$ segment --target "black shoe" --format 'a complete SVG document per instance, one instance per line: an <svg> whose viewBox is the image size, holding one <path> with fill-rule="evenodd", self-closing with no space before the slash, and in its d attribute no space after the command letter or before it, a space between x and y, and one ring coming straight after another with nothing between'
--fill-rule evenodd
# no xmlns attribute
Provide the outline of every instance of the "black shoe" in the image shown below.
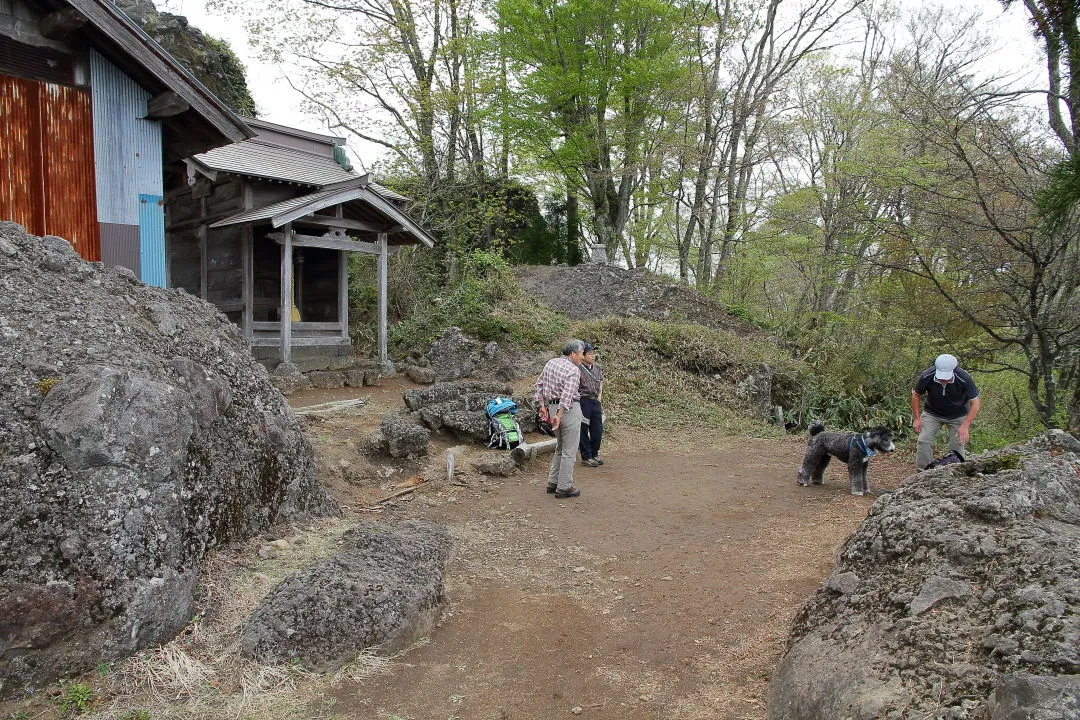
<svg viewBox="0 0 1080 720"><path fill-rule="evenodd" d="M549 493L556 493L557 489L557 484L548 484L546 487L546 492Z"/></svg>
<svg viewBox="0 0 1080 720"><path fill-rule="evenodd" d="M594 459L597 465L604 465L604 461L598 457L594 458Z"/></svg>
<svg viewBox="0 0 1080 720"><path fill-rule="evenodd" d="M580 490L575 487L572 487L566 491L558 490L555 491L555 497L559 499L567 498L572 497L576 497L580 495Z"/></svg>
<svg viewBox="0 0 1080 720"><path fill-rule="evenodd" d="M601 464L599 460L592 458L583 460L582 465L590 467L596 467Z"/></svg>

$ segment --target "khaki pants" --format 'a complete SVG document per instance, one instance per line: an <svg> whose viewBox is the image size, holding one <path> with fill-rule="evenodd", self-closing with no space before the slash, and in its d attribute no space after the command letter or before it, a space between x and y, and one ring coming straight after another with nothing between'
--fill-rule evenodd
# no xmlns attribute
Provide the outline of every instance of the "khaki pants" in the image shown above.
<svg viewBox="0 0 1080 720"><path fill-rule="evenodd" d="M921 414L922 429L918 436L917 445L916 465L918 470L923 470L933 459L933 443L935 437L943 426L948 426L949 451L964 454L964 445L959 441L958 430L966 416L950 419L945 419L924 410Z"/></svg>
<svg viewBox="0 0 1080 720"><path fill-rule="evenodd" d="M549 473L548 483L557 485L557 489L561 491L569 490L573 485L573 471L579 445L582 416L580 404L575 401L567 412L563 416L556 434L557 443ZM554 404L551 408L551 417L554 417Z"/></svg>

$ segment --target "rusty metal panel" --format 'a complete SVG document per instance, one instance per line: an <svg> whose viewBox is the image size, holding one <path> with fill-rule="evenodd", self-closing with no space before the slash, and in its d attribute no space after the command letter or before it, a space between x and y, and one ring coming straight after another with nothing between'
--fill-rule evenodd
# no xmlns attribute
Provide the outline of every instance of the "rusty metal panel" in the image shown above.
<svg viewBox="0 0 1080 720"><path fill-rule="evenodd" d="M89 92L75 88L0 75L0 115L5 123L0 136L0 218L14 220L36 235L52 234L66 238L83 257L93 261L100 258L95 203L91 113Z"/></svg>
<svg viewBox="0 0 1080 720"><path fill-rule="evenodd" d="M100 223L101 247L101 261L107 266L123 266L133 271L136 277L140 277L140 235L138 226L107 223Z"/></svg>
<svg viewBox="0 0 1080 720"><path fill-rule="evenodd" d="M95 191L93 131L90 93L82 89L52 84L40 84L41 126L46 232L66 238L81 256L92 261L100 260Z"/></svg>
<svg viewBox="0 0 1080 720"><path fill-rule="evenodd" d="M38 83L17 78L0 75L0 116L4 125L0 132L0 219L8 219L23 225L31 234L42 235L45 229L44 198L41 167L40 102Z"/></svg>

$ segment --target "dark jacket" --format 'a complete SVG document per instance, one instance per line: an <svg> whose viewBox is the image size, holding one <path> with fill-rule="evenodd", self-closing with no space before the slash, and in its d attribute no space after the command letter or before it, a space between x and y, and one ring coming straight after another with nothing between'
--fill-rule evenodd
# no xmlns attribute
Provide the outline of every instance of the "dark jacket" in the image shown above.
<svg viewBox="0 0 1080 720"><path fill-rule="evenodd" d="M971 375L959 368L955 369L953 379L944 386L935 379L935 367L931 366L919 374L913 388L914 392L925 397L924 409L943 419L949 420L967 416L970 400L979 397L979 391Z"/></svg>

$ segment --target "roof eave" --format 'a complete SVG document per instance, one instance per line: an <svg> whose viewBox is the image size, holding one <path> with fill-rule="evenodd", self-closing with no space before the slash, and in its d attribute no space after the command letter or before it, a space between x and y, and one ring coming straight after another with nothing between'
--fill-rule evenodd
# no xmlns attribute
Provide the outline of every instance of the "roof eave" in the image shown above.
<svg viewBox="0 0 1080 720"><path fill-rule="evenodd" d="M64 0L72 7L86 17L89 22L121 51L136 60L165 87L174 91L189 104L190 109L210 125L220 136L221 142L213 147L237 142L255 137L256 132L246 125L243 120L204 86L187 70L115 5L107 0Z"/></svg>

